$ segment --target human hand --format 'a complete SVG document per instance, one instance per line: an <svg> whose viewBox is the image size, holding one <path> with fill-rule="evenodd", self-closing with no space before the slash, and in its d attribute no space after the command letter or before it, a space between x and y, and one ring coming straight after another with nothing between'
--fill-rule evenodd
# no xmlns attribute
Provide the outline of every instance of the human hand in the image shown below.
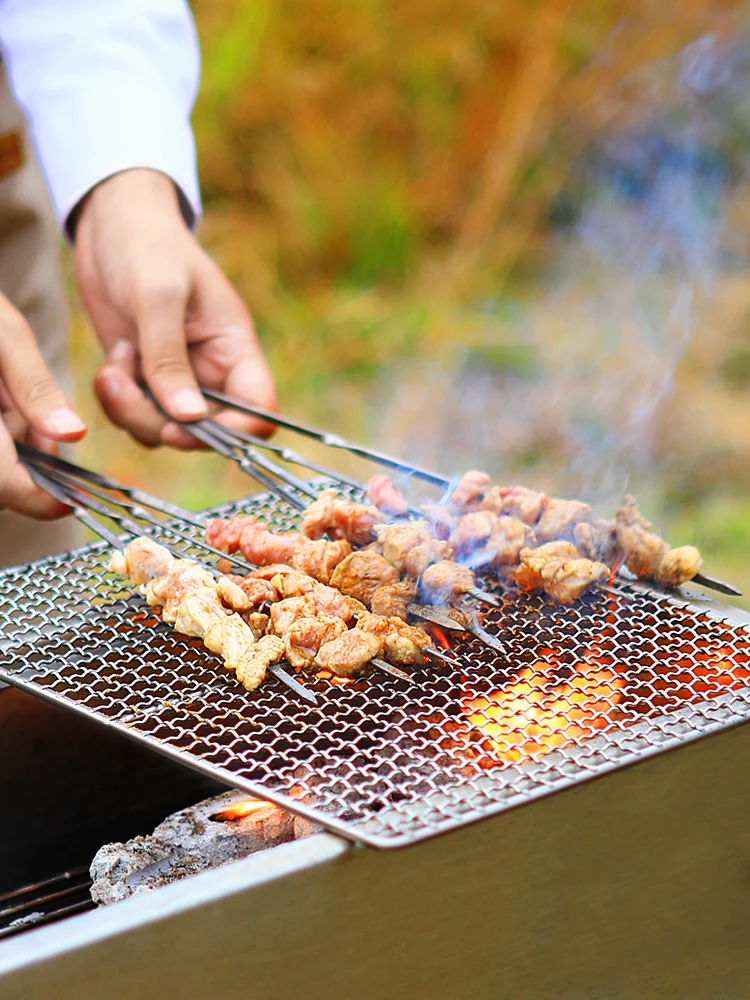
<svg viewBox="0 0 750 1000"><path fill-rule="evenodd" d="M251 318L229 281L196 241L184 222L174 185L168 177L156 171L139 169L122 172L101 183L90 193L79 211L76 232L76 274L82 299L107 354L95 378L95 390L108 417L148 447L166 443L180 447L197 447L197 441L176 423L166 420L138 383L144 381L163 410L177 420L197 419L208 414L206 403L198 389L199 382L269 410L277 407L274 381L259 346ZM269 434L268 424L227 409L214 416L220 422L257 434Z"/></svg>
<svg viewBox="0 0 750 1000"><path fill-rule="evenodd" d="M76 414L55 382L40 353L32 332L23 317L6 298L0 295L0 420L0 509L9 509L40 519L56 518L69 513L69 509L58 503L36 486L26 469L19 463L13 438L21 439L43 450L54 452L57 442L77 441L86 433L85 424Z"/></svg>

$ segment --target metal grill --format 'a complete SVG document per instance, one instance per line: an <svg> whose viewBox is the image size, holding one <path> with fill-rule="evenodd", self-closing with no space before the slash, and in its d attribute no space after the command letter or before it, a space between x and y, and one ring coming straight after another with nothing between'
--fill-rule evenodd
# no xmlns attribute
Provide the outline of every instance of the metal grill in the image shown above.
<svg viewBox="0 0 750 1000"><path fill-rule="evenodd" d="M501 593L501 607L486 614L486 627L501 636L509 655L502 657L471 636L451 643L462 668L429 664L419 670L417 686L372 673L352 684L310 680L320 703L308 706L272 677L254 694L248 694L199 642L175 633L147 609L128 583L106 572L110 549L99 543L0 574L0 629L6 640L0 678L108 725L218 779L292 809L353 840L380 848L401 847L487 816L750 718L750 615L706 601L692 604L624 582L564 608L545 597ZM267 494L221 508L219 513L252 512L280 531L294 528L298 513Z"/></svg>

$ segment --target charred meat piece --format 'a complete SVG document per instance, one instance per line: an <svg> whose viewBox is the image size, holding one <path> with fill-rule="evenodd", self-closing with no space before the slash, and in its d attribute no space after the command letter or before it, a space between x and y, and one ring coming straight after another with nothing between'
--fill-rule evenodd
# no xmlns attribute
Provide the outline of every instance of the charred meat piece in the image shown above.
<svg viewBox="0 0 750 1000"><path fill-rule="evenodd" d="M337 495L335 490L324 490L309 506L303 515L301 533L311 539L319 539L327 534L332 540L345 539L354 545L363 545L373 540L373 527L384 519L377 507L356 503Z"/></svg>
<svg viewBox="0 0 750 1000"><path fill-rule="evenodd" d="M453 514L462 514L479 507L480 503L491 483L490 476L483 472L474 470L469 470L462 475L456 487L452 492L449 499L449 508Z"/></svg>
<svg viewBox="0 0 750 1000"><path fill-rule="evenodd" d="M389 617L398 617L404 621L408 620L407 606L414 598L416 586L412 580L403 580L396 583L381 586L373 591L370 606L373 614Z"/></svg>
<svg viewBox="0 0 750 1000"><path fill-rule="evenodd" d="M292 623L284 636L286 659L295 668L308 668L312 666L320 648L326 643L330 642L347 631L347 625L338 617L320 613L312 617L299 618Z"/></svg>
<svg viewBox="0 0 750 1000"><path fill-rule="evenodd" d="M120 576L128 576L134 584L144 584L157 577L166 575L175 559L168 549L148 537L141 537L130 540L123 552L115 551L112 555L109 568Z"/></svg>
<svg viewBox="0 0 750 1000"><path fill-rule="evenodd" d="M640 513L632 496L626 496L623 506L616 512L615 519L618 542L624 553L627 566L639 578L653 579L665 586L678 586L693 578L701 569L703 561L699 551L691 545L672 549L666 541L650 530L652 526Z"/></svg>
<svg viewBox="0 0 750 1000"><path fill-rule="evenodd" d="M421 508L424 513L432 536L440 540L447 541L452 533L454 525L454 519L447 507L440 505L428 504L424 504Z"/></svg>
<svg viewBox="0 0 750 1000"><path fill-rule="evenodd" d="M186 596L179 606L174 623L175 630L184 634L202 638L209 627L216 622L227 616L228 612L219 599L215 588L211 587L201 588Z"/></svg>
<svg viewBox="0 0 750 1000"><path fill-rule="evenodd" d="M481 503L481 509L491 511L499 515L507 515L515 518L532 527L537 523L549 502L549 497L545 494L519 486L502 487L493 485L486 493Z"/></svg>
<svg viewBox="0 0 750 1000"><path fill-rule="evenodd" d="M424 660L423 650L431 646L432 641L426 632L421 628L409 625L397 617L388 617L366 613L358 618L357 629L370 633L382 639L383 643L383 654L388 661L394 665L404 665L421 664Z"/></svg>
<svg viewBox="0 0 750 1000"><path fill-rule="evenodd" d="M428 603L437 604L447 604L452 598L457 597L465 593L474 586L474 575L470 568L451 561L444 560L433 564L426 569L419 582L420 590L424 598Z"/></svg>
<svg viewBox="0 0 750 1000"><path fill-rule="evenodd" d="M393 483L390 477L384 474L375 474L367 480L367 497L374 506L385 513L392 516L401 516L408 512L408 504L403 494Z"/></svg>
<svg viewBox="0 0 750 1000"><path fill-rule="evenodd" d="M534 529L537 541L541 544L560 539L572 539L576 525L580 523L590 521L592 513L590 505L574 500L561 500L553 498L549 500Z"/></svg>
<svg viewBox="0 0 750 1000"><path fill-rule="evenodd" d="M354 627L346 631L336 638L322 645L315 658L315 665L339 676L351 677L356 675L374 658L380 656L383 650L383 639Z"/></svg>
<svg viewBox="0 0 750 1000"><path fill-rule="evenodd" d="M333 571L351 552L351 544L346 540L329 541L323 540L312 540L298 536L291 560L292 566L299 571L308 575L325 584L330 582Z"/></svg>
<svg viewBox="0 0 750 1000"><path fill-rule="evenodd" d="M574 545L564 540L545 544L536 549L523 549L520 554L520 563L515 575L517 585L522 591L543 590L560 603L567 604L577 599L596 583L605 581L609 576L609 568L604 564L580 557Z"/></svg>
<svg viewBox="0 0 750 1000"><path fill-rule="evenodd" d="M399 573L383 556L376 552L369 550L353 552L340 562L331 575L330 584L344 594L354 598L369 608L374 590L384 585L399 582Z"/></svg>

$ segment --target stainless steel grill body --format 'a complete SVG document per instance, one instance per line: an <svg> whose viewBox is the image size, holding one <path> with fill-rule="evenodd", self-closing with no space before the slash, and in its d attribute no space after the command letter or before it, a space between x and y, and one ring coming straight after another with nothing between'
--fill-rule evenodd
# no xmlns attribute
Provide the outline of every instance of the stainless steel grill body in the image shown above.
<svg viewBox="0 0 750 1000"><path fill-rule="evenodd" d="M501 608L488 613L485 626L502 637L509 654L503 658L473 638L452 644L463 668L424 666L418 687L373 674L349 685L312 680L320 704L307 706L271 677L255 694L248 694L197 641L176 634L148 610L129 585L106 571L109 550L99 544L0 574L0 629L7 646L0 668L0 678L105 723L192 767L305 815L348 838L379 848L404 846L520 804L750 718L750 617L712 602L679 600L624 583L565 608L544 597L504 595ZM264 494L221 509L222 515L247 510L281 531L295 527L296 512Z"/></svg>

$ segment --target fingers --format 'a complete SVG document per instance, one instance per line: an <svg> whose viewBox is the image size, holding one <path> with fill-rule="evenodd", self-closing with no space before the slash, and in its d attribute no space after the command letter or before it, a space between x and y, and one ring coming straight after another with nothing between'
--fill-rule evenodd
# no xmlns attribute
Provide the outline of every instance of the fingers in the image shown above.
<svg viewBox="0 0 750 1000"><path fill-rule="evenodd" d="M179 420L197 419L207 415L208 408L199 390L188 353L185 330L186 312L190 289L186 274L184 281L164 279L143 293L136 304L136 319L143 372L145 380L161 407L173 417Z"/></svg>
<svg viewBox="0 0 750 1000"><path fill-rule="evenodd" d="M6 299L0 296L0 376L15 407L32 428L42 434L59 441L76 441L85 434L86 426L70 405L45 364L29 326L23 318Z"/></svg>
<svg viewBox="0 0 750 1000"><path fill-rule="evenodd" d="M13 440L6 426L0 420L0 509L9 509L39 519L50 519L59 517L69 513L69 509L61 505L45 493L33 482L28 473L18 461Z"/></svg>
<svg viewBox="0 0 750 1000"><path fill-rule="evenodd" d="M114 346L96 374L94 381L94 387L105 413L115 425L127 430L134 438L147 447L156 447L160 442L160 435L166 421L151 401L146 397L138 384L138 361L136 348L128 341L120 340Z"/></svg>

